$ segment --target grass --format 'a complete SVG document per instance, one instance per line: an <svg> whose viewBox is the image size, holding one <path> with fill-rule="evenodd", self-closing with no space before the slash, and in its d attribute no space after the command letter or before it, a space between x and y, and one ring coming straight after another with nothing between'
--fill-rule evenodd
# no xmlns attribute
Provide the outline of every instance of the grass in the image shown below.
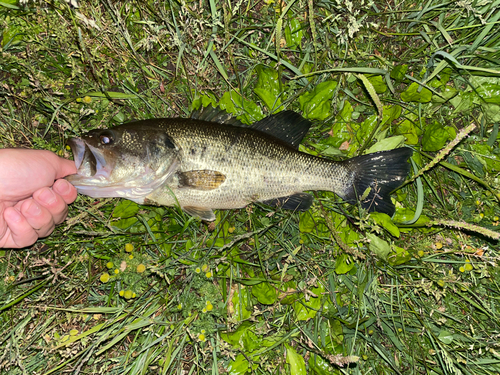
<svg viewBox="0 0 500 375"><path fill-rule="evenodd" d="M362 152L407 145L414 147L414 178L394 194L399 206L395 217L369 215L345 204L331 193L316 193L314 208L300 215L255 204L242 210L218 211L216 224L205 225L174 208L149 207L115 199L94 200L81 195L70 208L69 217L51 236L26 249L0 251L0 373L11 374L105 373L112 374L304 374L496 374L500 372L498 237L500 211L498 125L500 121L500 15L495 2L425 2L247 1L124 1L92 0L86 2L36 1L22 5L12 0L0 1L1 43L0 76L0 146L48 149L70 158L64 142L91 129L109 127L131 119L188 116L194 105L213 102L250 123L282 107L295 110L315 121L300 150L332 158L352 157Z"/></svg>

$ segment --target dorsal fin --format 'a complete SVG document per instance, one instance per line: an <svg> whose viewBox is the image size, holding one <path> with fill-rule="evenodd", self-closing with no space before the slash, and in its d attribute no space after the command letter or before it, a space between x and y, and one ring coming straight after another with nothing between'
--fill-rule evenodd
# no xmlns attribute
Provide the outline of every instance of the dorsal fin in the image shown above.
<svg viewBox="0 0 500 375"><path fill-rule="evenodd" d="M299 145L311 127L312 123L304 118L299 114L289 109L267 117L250 125L250 128L257 130L279 139L297 149ZM246 126L230 114L218 107L215 108L210 105L206 107L202 107L191 114L191 118L194 119L242 127Z"/></svg>
<svg viewBox="0 0 500 375"><path fill-rule="evenodd" d="M197 110L193 111L190 117L194 119L224 124L243 127L243 123L238 120L231 114L223 110L218 107L214 108L211 104L206 107L201 107Z"/></svg>
<svg viewBox="0 0 500 375"><path fill-rule="evenodd" d="M286 110L265 118L251 125L251 128L258 130L277 138L297 149L302 140L309 130L312 123L304 118L299 114L290 110Z"/></svg>

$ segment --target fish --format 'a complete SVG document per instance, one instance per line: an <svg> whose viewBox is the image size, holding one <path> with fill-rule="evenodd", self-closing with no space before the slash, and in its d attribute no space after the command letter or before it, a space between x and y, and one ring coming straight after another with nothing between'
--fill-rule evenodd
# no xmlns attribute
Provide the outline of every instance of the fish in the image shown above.
<svg viewBox="0 0 500 375"><path fill-rule="evenodd" d="M221 109L209 106L197 111L189 118L162 118L134 121L106 129L96 129L68 141L73 153L77 173L66 178L81 194L96 198L107 197L125 198L142 205L179 206L188 214L206 221L215 221L214 210L239 209L256 202L291 210L305 211L311 207L314 197L308 191L331 191L347 202L358 205L369 212L375 211L393 215L396 209L389 195L404 183L410 168L408 161L413 149L405 147L363 155L340 161L319 157L299 151L299 145L313 124L294 111L284 110L247 126Z"/></svg>

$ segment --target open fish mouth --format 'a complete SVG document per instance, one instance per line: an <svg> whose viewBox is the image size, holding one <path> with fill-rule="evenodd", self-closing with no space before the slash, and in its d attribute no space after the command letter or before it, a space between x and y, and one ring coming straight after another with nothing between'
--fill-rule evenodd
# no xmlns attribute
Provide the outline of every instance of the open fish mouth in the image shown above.
<svg viewBox="0 0 500 375"><path fill-rule="evenodd" d="M68 144L71 148L74 156L74 160L77 170L77 175L81 177L88 178L93 177L108 178L111 171L104 155L100 150L90 145L80 138L73 138L68 141Z"/></svg>

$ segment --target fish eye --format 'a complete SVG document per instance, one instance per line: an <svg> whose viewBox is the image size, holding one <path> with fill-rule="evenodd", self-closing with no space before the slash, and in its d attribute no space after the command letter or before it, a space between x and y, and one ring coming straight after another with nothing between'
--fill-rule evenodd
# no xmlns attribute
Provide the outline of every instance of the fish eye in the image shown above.
<svg viewBox="0 0 500 375"><path fill-rule="evenodd" d="M114 143L114 139L112 133L108 131L104 132L100 135L100 141L102 145L110 145Z"/></svg>

